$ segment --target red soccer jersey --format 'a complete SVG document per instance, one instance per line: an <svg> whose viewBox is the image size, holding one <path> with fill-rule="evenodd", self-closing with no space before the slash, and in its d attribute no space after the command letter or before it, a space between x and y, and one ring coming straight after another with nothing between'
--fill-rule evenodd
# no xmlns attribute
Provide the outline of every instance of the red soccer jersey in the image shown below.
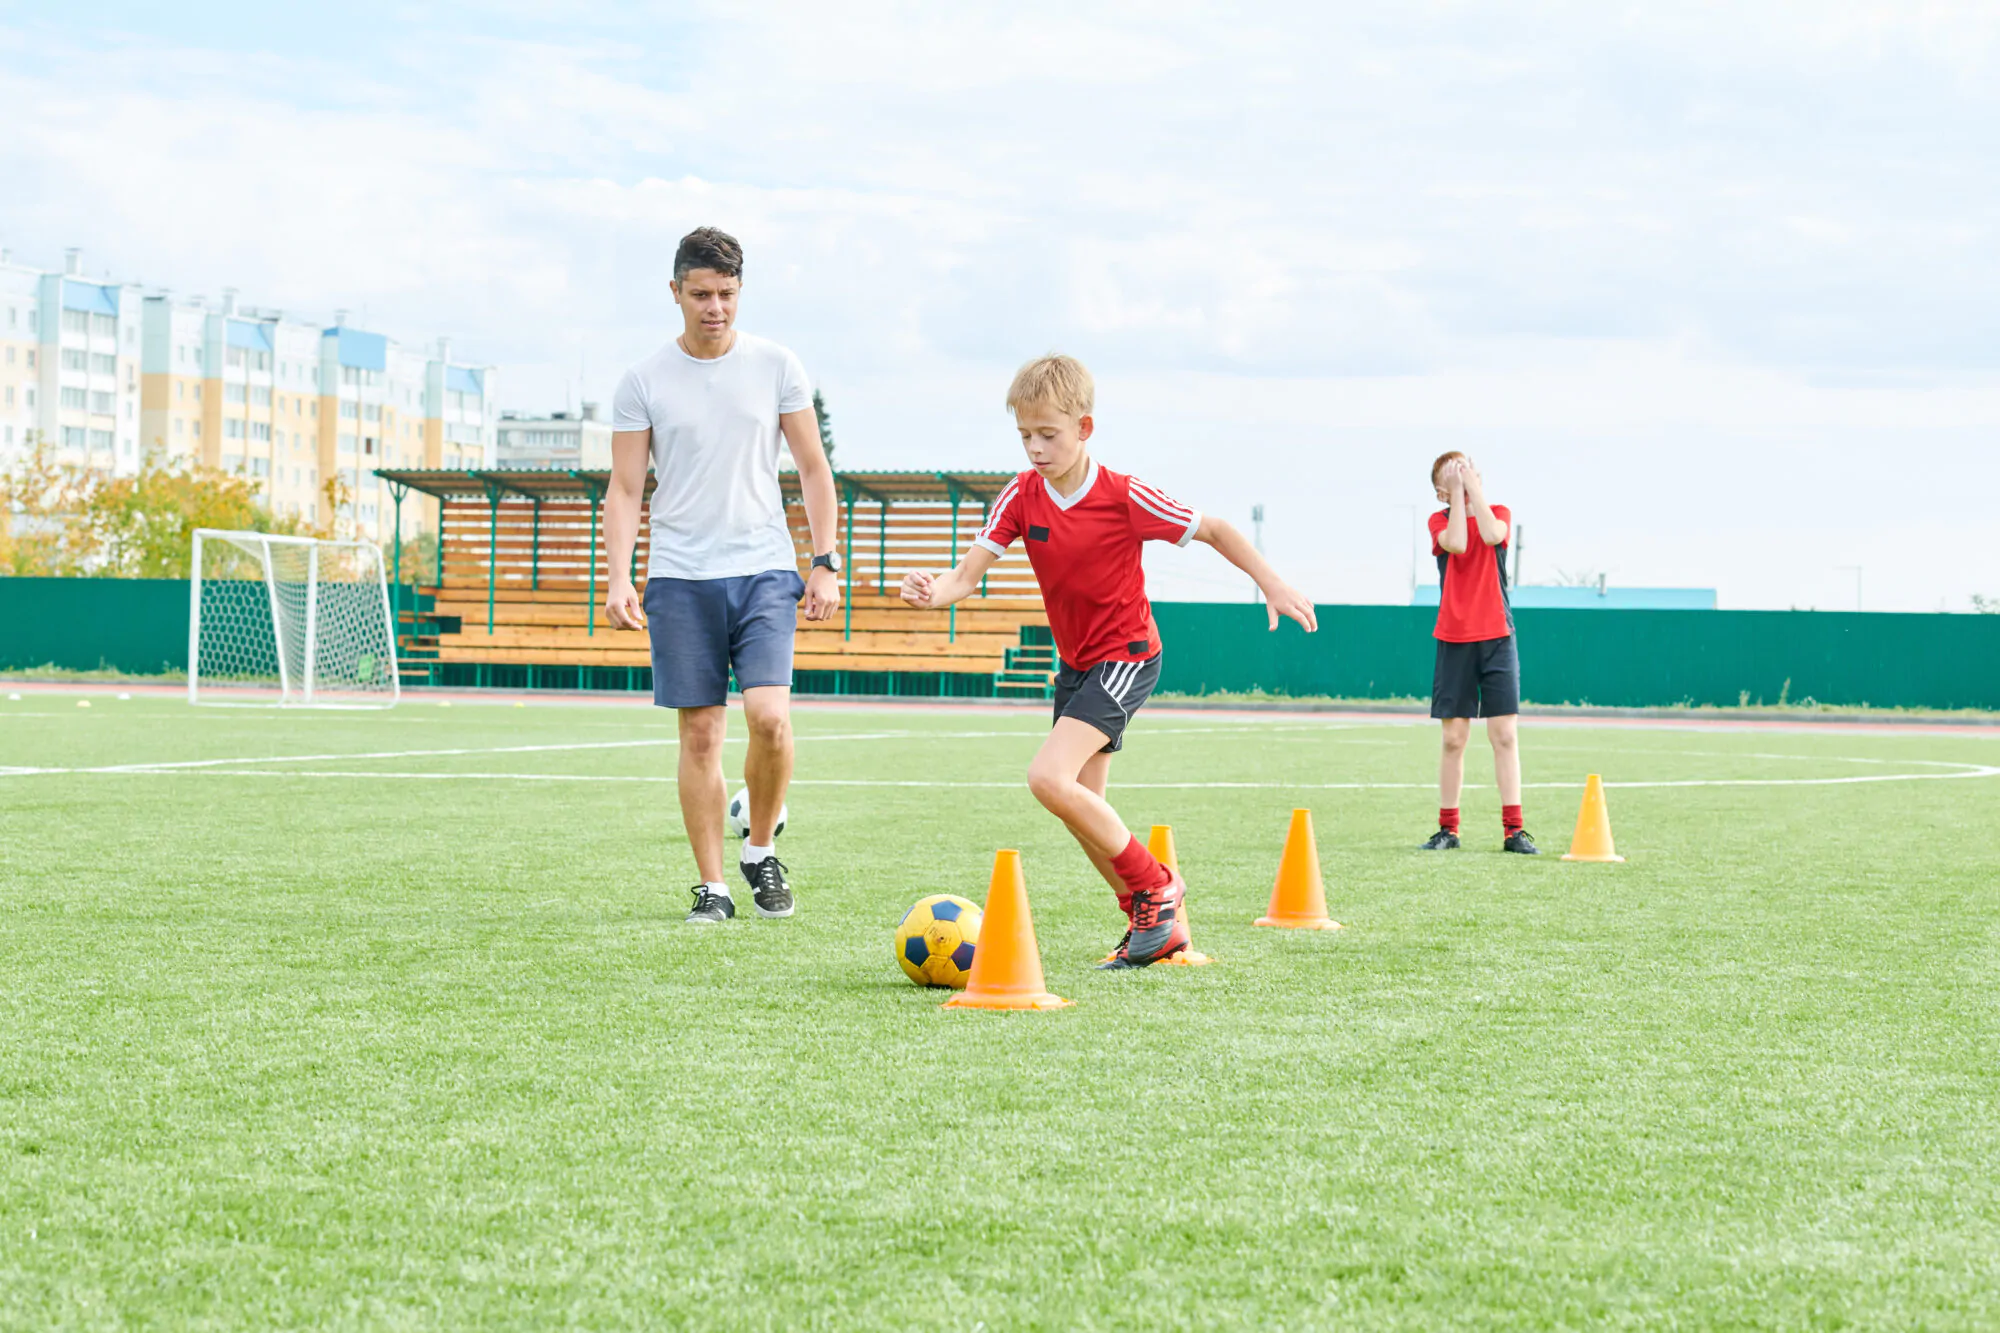
<svg viewBox="0 0 2000 1333"><path fill-rule="evenodd" d="M1009 482L992 505L987 523L972 540L998 556L1017 539L1023 539L1042 593L1058 653L1065 664L1085 670L1105 662L1143 661L1161 652L1161 643L1145 590L1140 548L1145 540L1162 540L1185 546L1200 525L1201 515L1135 478L1099 467L1094 460L1081 487L1068 498L1061 497L1031 468Z"/></svg>
<svg viewBox="0 0 2000 1333"><path fill-rule="evenodd" d="M1511 620L1503 593L1498 562L1508 545L1504 540L1498 547L1488 545L1480 534L1477 521L1468 508L1464 518L1468 546L1464 552L1450 555L1443 568L1439 612L1433 637L1444 642L1475 642L1506 637L1512 633ZM1449 519L1449 510L1434 512L1429 521L1434 557L1447 555L1437 542ZM1505 506L1491 505L1492 513L1508 525L1508 538L1512 535L1511 513Z"/></svg>

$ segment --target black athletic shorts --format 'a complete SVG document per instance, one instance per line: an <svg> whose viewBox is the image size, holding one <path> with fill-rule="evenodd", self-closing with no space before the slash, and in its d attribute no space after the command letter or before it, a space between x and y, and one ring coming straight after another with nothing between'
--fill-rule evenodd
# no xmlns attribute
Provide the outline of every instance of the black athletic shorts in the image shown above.
<svg viewBox="0 0 2000 1333"><path fill-rule="evenodd" d="M1518 714L1520 701L1520 669L1515 637L1510 636L1475 642L1453 642L1437 641L1430 715L1434 718L1477 718Z"/></svg>
<svg viewBox="0 0 2000 1333"><path fill-rule="evenodd" d="M1140 662L1103 662L1084 671L1059 661L1055 682L1054 719L1072 717L1096 727L1110 739L1100 752L1116 752L1122 748L1123 735L1132 715L1144 704L1157 686L1161 673L1162 653Z"/></svg>

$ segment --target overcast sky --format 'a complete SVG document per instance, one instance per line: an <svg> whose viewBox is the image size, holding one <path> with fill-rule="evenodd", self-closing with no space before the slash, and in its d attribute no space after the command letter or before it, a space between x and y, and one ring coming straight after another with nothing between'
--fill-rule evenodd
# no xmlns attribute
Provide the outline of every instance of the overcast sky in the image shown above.
<svg viewBox="0 0 2000 1333"><path fill-rule="evenodd" d="M735 232L749 252L741 326L792 345L829 398L843 467L1015 469L1021 456L1000 401L1014 365L1049 348L1080 355L1099 377L1097 457L1246 527L1253 502L1267 506L1266 547L1291 578L1322 601L1405 601L1432 455L1466 448L1520 521L1529 582L1603 571L1616 584L1718 587L1724 607L1853 607L1858 566L1868 609L1965 610L1974 592L2000 598L2000 528L1989 500L2000 454L2000 3L1338 4L530 4L0 3L0 246L52 268L78 244L92 273L327 317L334 308L402 340L452 335L459 357L500 366L502 405L540 410L609 397L618 372L678 330L665 288L674 240L703 222ZM1210 552L1163 550L1149 561L1157 596L1235 596L1243 583Z"/></svg>

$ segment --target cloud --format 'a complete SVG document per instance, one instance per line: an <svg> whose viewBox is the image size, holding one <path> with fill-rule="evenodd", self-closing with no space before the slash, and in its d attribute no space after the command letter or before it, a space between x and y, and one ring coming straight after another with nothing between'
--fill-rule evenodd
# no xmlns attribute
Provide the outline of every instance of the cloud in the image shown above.
<svg viewBox="0 0 2000 1333"><path fill-rule="evenodd" d="M1815 481L1821 504L1861 501L1878 451L1951 465L1965 432L2000 423L2000 18L1987 6L1770 1L1746 5L1263 5L658 5L498 6L358 4L330 27L303 7L207 8L187 22L128 5L0 29L2 241L48 263L69 243L127 277L328 315L336 307L410 342L450 332L461 354L501 363L503 401L537 409L607 392L619 369L666 338L665 265L678 234L704 221L737 231L751 254L745 323L795 344L829 391L852 463L1011 458L997 388L1022 357L1059 346L1091 360L1125 456L1198 505L1272 504L1274 549L1315 570L1326 595L1393 596L1407 577L1397 527L1409 461L1386 452L1502 438L1542 512L1571 515L1582 547L1616 541L1604 498L1648 485L1662 447L1725 467L1791 457L1788 431L1826 431L1845 485ZM1667 545L1635 578L1746 580L1767 537L1751 529L1705 554ZM1356 497L1381 512L1334 526L1281 516L1308 493ZM1605 440L1583 475L1539 468L1535 435ZM1987 578L1994 556L1973 548L1939 560L1933 582ZM1947 502L1903 496L1897 522Z"/></svg>

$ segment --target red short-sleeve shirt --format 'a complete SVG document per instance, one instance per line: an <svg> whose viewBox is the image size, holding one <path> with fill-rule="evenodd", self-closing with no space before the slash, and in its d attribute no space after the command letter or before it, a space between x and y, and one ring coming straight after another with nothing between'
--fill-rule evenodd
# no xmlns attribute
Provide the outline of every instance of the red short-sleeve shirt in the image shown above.
<svg viewBox="0 0 2000 1333"><path fill-rule="evenodd" d="M1160 638L1146 594L1140 549L1146 540L1165 540L1184 547L1201 524L1201 514L1131 476L1099 467L1093 460L1083 485L1067 498L1058 496L1032 468L1012 479L996 499L974 543L1000 556L1015 540L1023 540L1040 587L1058 654L1071 667L1085 670L1104 662L1144 661L1161 652Z"/></svg>
<svg viewBox="0 0 2000 1333"><path fill-rule="evenodd" d="M1503 593L1498 563L1508 546L1505 540L1497 546L1487 544L1479 532L1477 521L1468 509L1464 519L1468 539L1466 551L1448 556L1441 586L1439 613L1433 637L1444 642L1475 642L1506 637L1513 633L1508 607ZM1437 542L1448 521L1449 510L1436 512L1428 519L1434 557L1447 554ZM1511 513L1505 506L1491 505L1492 513L1508 525L1508 536L1512 535Z"/></svg>

